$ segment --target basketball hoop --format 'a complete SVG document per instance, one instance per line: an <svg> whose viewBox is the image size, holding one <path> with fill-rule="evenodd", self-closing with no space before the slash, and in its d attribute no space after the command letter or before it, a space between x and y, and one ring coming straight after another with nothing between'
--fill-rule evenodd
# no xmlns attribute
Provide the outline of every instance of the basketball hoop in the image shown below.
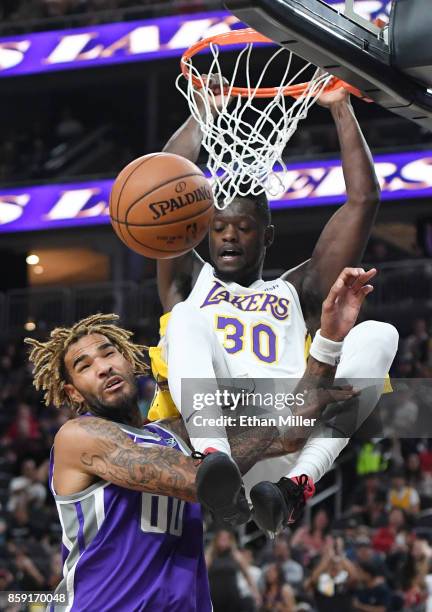
<svg viewBox="0 0 432 612"><path fill-rule="evenodd" d="M198 42L184 53L181 60L181 73L177 79L176 86L188 101L191 113L200 126L203 136L202 143L209 155L208 167L211 174L216 205L220 209L226 208L236 196L257 195L265 191L274 196L280 195L284 190L283 180L272 170L278 162L286 172L282 156L285 146L297 129L299 122L307 117L308 111L323 91L331 91L343 86L355 95L362 97L361 92L318 68L309 82L298 83L299 77L312 66L309 62L290 76L293 53L285 48L280 46L266 63L255 86L251 84L251 56L254 43L275 43L251 28L216 35ZM192 58L203 49L209 49L213 55L208 72L219 82L220 98L219 105L208 81L193 64ZM230 84L225 82L219 59L220 46L243 44L236 60ZM279 85L274 87L262 87L263 80L273 62L281 53L287 56L286 67ZM243 58L245 60L246 86L241 88L235 84ZM255 99L270 98L269 102L263 109L255 105ZM246 113L252 113L254 120L245 118ZM185 83L186 78L186 89L181 85Z"/></svg>

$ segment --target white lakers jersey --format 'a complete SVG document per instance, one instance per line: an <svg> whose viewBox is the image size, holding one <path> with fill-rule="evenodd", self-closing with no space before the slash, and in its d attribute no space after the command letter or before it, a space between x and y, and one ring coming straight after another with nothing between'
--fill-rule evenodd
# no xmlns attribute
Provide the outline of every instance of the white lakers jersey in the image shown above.
<svg viewBox="0 0 432 612"><path fill-rule="evenodd" d="M300 378L303 374L306 366L304 349L307 330L297 292L293 285L280 278L270 281L258 280L248 287L243 287L234 282L223 282L217 278L211 265L206 263L203 267L192 291L186 301L199 309L225 350L227 366L231 377L272 378Z"/></svg>

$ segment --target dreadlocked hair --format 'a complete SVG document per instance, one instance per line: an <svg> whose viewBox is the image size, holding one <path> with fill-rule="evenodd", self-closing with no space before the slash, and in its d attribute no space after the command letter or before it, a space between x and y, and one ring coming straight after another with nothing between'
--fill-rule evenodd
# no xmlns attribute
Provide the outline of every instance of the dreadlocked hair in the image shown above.
<svg viewBox="0 0 432 612"><path fill-rule="evenodd" d="M64 357L69 347L82 337L91 334L101 334L110 340L133 366L136 375L145 374L149 368L145 362L142 354L148 347L131 342L132 332L121 328L113 323L120 318L114 314L96 314L83 319L69 328L56 328L50 332L50 339L45 343L32 338L25 338L24 342L32 347L28 357L34 366L33 377L33 383L36 389L43 391L46 406L51 404L58 408L65 404L72 408L76 407L65 391L64 387L67 381L67 376L64 363Z"/></svg>

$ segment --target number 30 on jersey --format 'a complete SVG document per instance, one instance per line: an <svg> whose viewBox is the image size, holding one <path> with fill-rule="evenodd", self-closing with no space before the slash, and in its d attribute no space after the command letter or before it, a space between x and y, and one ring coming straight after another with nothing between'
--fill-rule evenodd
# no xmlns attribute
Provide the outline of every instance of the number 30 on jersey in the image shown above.
<svg viewBox="0 0 432 612"><path fill-rule="evenodd" d="M256 323L251 325L245 324L238 318L216 315L216 330L224 332L223 346L229 354L234 354L248 348L248 343L250 349L259 360L266 363L274 363L277 359L277 337L271 326L265 323Z"/></svg>

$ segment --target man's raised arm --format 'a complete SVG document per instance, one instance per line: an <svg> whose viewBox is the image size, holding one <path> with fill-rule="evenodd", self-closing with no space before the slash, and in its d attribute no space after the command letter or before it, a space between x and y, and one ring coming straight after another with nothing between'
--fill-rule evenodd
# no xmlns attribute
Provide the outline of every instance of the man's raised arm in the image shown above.
<svg viewBox="0 0 432 612"><path fill-rule="evenodd" d="M157 281L159 297L165 313L171 311L176 304L187 298L204 264L203 259L193 250L183 255L175 258L157 261ZM195 163L198 159L202 141L202 133L198 123L192 115L184 123L171 137L163 149L164 152L180 155ZM220 88L216 79L212 88L217 104L220 99ZM202 104L202 113L205 108Z"/></svg>
<svg viewBox="0 0 432 612"><path fill-rule="evenodd" d="M164 147L163 152L171 153L179 155L195 163L197 162L199 156L202 139L202 133L199 125L192 115L190 116L174 134L170 138Z"/></svg>
<svg viewBox="0 0 432 612"><path fill-rule="evenodd" d="M195 251L191 251L179 257L157 261L157 282L159 297L165 313L170 312L176 304L186 299L203 265L203 261ZM170 138L164 148L164 152L180 155L195 163L198 159L201 146L202 134L199 125L191 115L186 121Z"/></svg>
<svg viewBox="0 0 432 612"><path fill-rule="evenodd" d="M374 223L379 206L380 191L371 154L354 114L349 98L349 94L342 88L337 91L322 95L319 103L330 109L336 126L341 150L342 166L346 186L347 200L328 221L317 242L303 279L298 285L302 300L306 307L311 294L315 294L317 305L325 297L343 268L356 266L360 263Z"/></svg>
<svg viewBox="0 0 432 612"><path fill-rule="evenodd" d="M202 140L202 133L198 122L191 115L184 123L171 137L163 149L164 152L180 155L195 163L197 162L199 156ZM222 98L220 85L220 81L216 76L208 75L201 75L209 79L208 86L213 91L215 107L210 102L210 107L214 116L217 112L217 110L222 104ZM199 112L202 116L206 112L205 105L200 96L198 96L196 101ZM227 83L226 78L223 82Z"/></svg>

